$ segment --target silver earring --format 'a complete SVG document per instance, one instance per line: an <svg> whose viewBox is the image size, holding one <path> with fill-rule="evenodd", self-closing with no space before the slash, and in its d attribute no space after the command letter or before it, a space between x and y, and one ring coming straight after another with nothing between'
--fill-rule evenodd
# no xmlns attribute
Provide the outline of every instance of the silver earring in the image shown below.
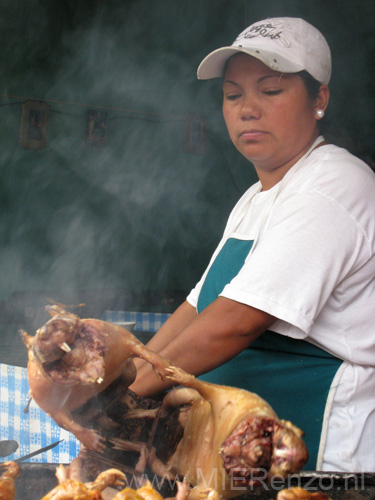
<svg viewBox="0 0 375 500"><path fill-rule="evenodd" d="M320 109L316 110L316 115L318 119L322 119L324 117L325 113L323 109Z"/></svg>

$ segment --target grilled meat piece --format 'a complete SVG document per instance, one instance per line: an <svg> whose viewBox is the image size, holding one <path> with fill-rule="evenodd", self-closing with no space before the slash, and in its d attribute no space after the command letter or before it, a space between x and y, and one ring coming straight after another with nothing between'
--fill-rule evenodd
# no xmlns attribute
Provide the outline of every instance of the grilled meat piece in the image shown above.
<svg viewBox="0 0 375 500"><path fill-rule="evenodd" d="M137 489L133 489L128 487L123 490L119 492L114 496L113 500L164 500L161 494L154 489L148 480L145 485Z"/></svg>
<svg viewBox="0 0 375 500"><path fill-rule="evenodd" d="M293 488L286 489L279 491L277 495L276 500L331 500L331 498L325 493L319 491L313 492L308 491L301 487L291 487Z"/></svg>
<svg viewBox="0 0 375 500"><path fill-rule="evenodd" d="M149 464L158 475L171 477L182 476L194 487L189 494L189 500L199 499L203 496L230 498L239 495L250 487L256 486L276 475L285 476L299 471L307 461L308 455L306 447L301 438L303 432L291 423L279 419L271 407L256 394L237 388L216 385L204 382L176 367L166 368L167 377L178 384L186 386L169 392L164 399L161 412L165 415L172 408L180 407L180 421L184 429L184 434L171 458L165 463L154 453L150 453Z"/></svg>
<svg viewBox="0 0 375 500"><path fill-rule="evenodd" d="M132 358L139 357L152 364L155 370L162 375L169 364L158 355L146 348L137 338L124 328L96 319L81 319L58 305L47 306L52 318L37 331L34 338L25 332L21 332L22 339L28 350L28 377L31 390L31 395L42 410L49 414L58 425L70 431L90 450L102 451L105 449L104 438L97 432L92 429L86 429L71 413L92 398L106 389L112 382L121 377L123 390L127 389L135 379L136 371Z"/></svg>
<svg viewBox="0 0 375 500"><path fill-rule="evenodd" d="M56 469L56 474L59 484L42 498L42 500L102 500L101 492L106 488L110 486L123 486L125 481L125 476L121 471L114 469L109 469L99 474L97 478L91 483L84 483L68 478L68 469L61 465Z"/></svg>
<svg viewBox="0 0 375 500"><path fill-rule="evenodd" d="M0 464L0 473L1 471L0 480L0 500L13 500L15 496L16 491L15 484L15 479L20 475L21 471L20 467L17 462L9 461Z"/></svg>

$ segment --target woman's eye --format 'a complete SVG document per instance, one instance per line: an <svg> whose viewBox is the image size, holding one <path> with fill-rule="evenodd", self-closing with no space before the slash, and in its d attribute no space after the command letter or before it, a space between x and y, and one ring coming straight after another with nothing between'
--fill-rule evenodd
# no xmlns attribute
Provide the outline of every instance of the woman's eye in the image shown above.
<svg viewBox="0 0 375 500"><path fill-rule="evenodd" d="M267 90L263 91L263 93L270 96L278 95L283 91L280 89L276 89L278 90Z"/></svg>
<svg viewBox="0 0 375 500"><path fill-rule="evenodd" d="M239 94L228 94L230 95L226 95L225 98L226 100L233 101L241 97L241 95Z"/></svg>

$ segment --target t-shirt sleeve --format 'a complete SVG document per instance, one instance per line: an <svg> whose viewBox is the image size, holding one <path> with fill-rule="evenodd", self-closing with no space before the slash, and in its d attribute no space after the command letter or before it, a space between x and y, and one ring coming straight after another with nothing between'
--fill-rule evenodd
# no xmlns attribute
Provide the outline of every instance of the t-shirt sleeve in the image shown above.
<svg viewBox="0 0 375 500"><path fill-rule="evenodd" d="M301 338L308 335L314 321L339 283L350 273L363 264L369 253L368 243L364 233L343 207L328 197L315 193L298 193L274 205L268 224L256 243L253 250L240 271L224 289L221 295L264 311L301 330Z"/></svg>
<svg viewBox="0 0 375 500"><path fill-rule="evenodd" d="M198 282L196 286L191 290L186 299L189 304L196 308L197 308L198 300L201 287L201 282Z"/></svg>

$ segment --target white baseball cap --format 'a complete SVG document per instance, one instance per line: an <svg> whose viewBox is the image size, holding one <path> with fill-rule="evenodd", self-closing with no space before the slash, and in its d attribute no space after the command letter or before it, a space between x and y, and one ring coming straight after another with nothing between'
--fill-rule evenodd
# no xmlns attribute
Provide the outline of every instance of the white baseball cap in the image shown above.
<svg viewBox="0 0 375 500"><path fill-rule="evenodd" d="M222 47L210 53L200 64L197 71L198 79L208 79L222 76L227 59L235 53L242 52L250 55L260 60L270 68L274 70L286 73L294 73L305 70L320 83L328 84L331 76L331 53L327 42L323 35L314 27L303 19L288 17L272 18L254 23L243 31L236 39L231 46Z"/></svg>

